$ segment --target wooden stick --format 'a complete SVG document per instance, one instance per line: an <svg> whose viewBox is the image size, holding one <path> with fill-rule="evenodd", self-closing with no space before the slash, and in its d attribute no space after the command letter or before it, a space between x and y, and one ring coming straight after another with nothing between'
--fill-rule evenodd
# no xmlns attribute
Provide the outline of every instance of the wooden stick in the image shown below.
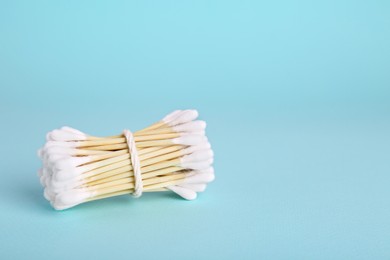
<svg viewBox="0 0 390 260"><path fill-rule="evenodd" d="M143 132L150 132L150 131L158 128L162 128L161 127L166 125L166 123L162 121L158 121L160 122L154 123L154 124L150 126L145 128L138 131L136 131L140 133Z"/></svg>
<svg viewBox="0 0 390 260"><path fill-rule="evenodd" d="M160 169L161 169L172 166L179 166L180 164L180 159L176 159L172 160L159 163L144 167L141 168L141 172L145 173L153 171Z"/></svg>
<svg viewBox="0 0 390 260"><path fill-rule="evenodd" d="M96 181L102 180L118 174L126 173L130 173L130 171L132 175L132 167L131 165L127 165L110 171L107 171L103 173L91 176L84 179L84 183L92 183Z"/></svg>
<svg viewBox="0 0 390 260"><path fill-rule="evenodd" d="M93 186L98 184L105 183L115 180L134 176L133 171L124 171L110 176L92 181L88 181L83 183L80 187ZM183 168L179 167L169 167L162 169L158 170L144 174L142 174L142 179L145 180L154 177L163 175L174 174L178 172L183 170Z"/></svg>
<svg viewBox="0 0 390 260"><path fill-rule="evenodd" d="M136 145L137 149L144 148L144 147L161 146L166 146L173 145L173 143L171 139L167 139L165 140L148 141L140 142L136 143ZM121 144L117 144L105 145L97 146L83 147L83 149L90 150L105 150L107 151L116 150L128 148L128 147L127 143L119 143Z"/></svg>
<svg viewBox="0 0 390 260"><path fill-rule="evenodd" d="M128 153L128 149L124 149L115 151L113 151L83 150L75 149L75 151L83 151L81 152L76 152L73 154L78 155L86 155L90 156L91 160L89 163L92 162L98 161L103 159L115 157L115 156L124 154ZM176 146L165 147L161 146L151 147L139 150L139 156L140 160L144 160L150 158L155 157L159 155L166 154L170 152L179 150L184 148L186 146L178 145L174 145Z"/></svg>
<svg viewBox="0 0 390 260"><path fill-rule="evenodd" d="M144 191L152 190L165 187L172 186L182 183L182 181L185 179L183 178L181 179L173 180L166 182L163 183L159 183L151 185L144 187Z"/></svg>
<svg viewBox="0 0 390 260"><path fill-rule="evenodd" d="M89 186L110 181L113 180L124 177L129 177L133 176L133 172L129 166L125 166L125 167L118 168L112 171L110 171L97 175L87 178L82 181L82 186L86 186L85 185ZM152 177L160 175L164 175L183 170L183 168L179 167L166 167L168 168L161 169L154 171L152 171L148 173L142 174L142 179L146 179Z"/></svg>
<svg viewBox="0 0 390 260"><path fill-rule="evenodd" d="M96 146L109 145L127 143L127 142L126 138L122 137L120 138L115 138L109 139L109 138L93 140L81 141L76 142L78 148L79 147L89 147ZM151 135L139 136L134 137L135 142L154 141L170 139L179 137L182 135L179 133L170 133L168 134L155 134Z"/></svg>
<svg viewBox="0 0 390 260"><path fill-rule="evenodd" d="M110 193L98 196L93 197L86 200L86 202L91 201L107 198L117 196L124 195L128 195L132 193L133 191L133 189L127 189L129 190L124 190L117 192ZM159 188L157 189L150 189L143 192L158 192L169 191L168 189L164 188Z"/></svg>
<svg viewBox="0 0 390 260"><path fill-rule="evenodd" d="M173 145L172 139L165 139L165 140L147 141L140 142L136 143L137 148L140 147L140 148L144 147L157 146L166 146Z"/></svg>
<svg viewBox="0 0 390 260"><path fill-rule="evenodd" d="M99 168L119 162L126 160L130 158L130 154L126 153L126 154L121 155L111 158L106 159L88 164L81 166L78 167L79 170L85 173L85 172L89 172L95 169Z"/></svg>
<svg viewBox="0 0 390 260"><path fill-rule="evenodd" d="M180 135L182 134L174 132L176 133L159 134L147 135L142 136L138 136L134 138L136 142L146 141L157 140L162 140L176 138L182 136Z"/></svg>
<svg viewBox="0 0 390 260"><path fill-rule="evenodd" d="M161 162L166 161L173 159L179 158L179 157L183 156L183 151L181 150L173 152L166 154L165 154L152 158L141 161L141 167L145 167L151 165Z"/></svg>
<svg viewBox="0 0 390 260"><path fill-rule="evenodd" d="M106 152L102 154L94 155L90 156L90 162L88 162L89 164L94 162L103 160L104 159L112 158L117 156L126 154L129 151L123 150L117 150L119 151L107 152Z"/></svg>
<svg viewBox="0 0 390 260"><path fill-rule="evenodd" d="M105 145L97 146L87 147L83 147L83 149L90 150L108 151L124 149L127 149L128 147L127 143L123 143L121 144Z"/></svg>
<svg viewBox="0 0 390 260"><path fill-rule="evenodd" d="M80 141L76 142L77 147L82 147L99 146L106 145L117 144L126 143L126 139L122 137L123 138L117 138L109 139L107 138L95 140L85 141Z"/></svg>
<svg viewBox="0 0 390 260"><path fill-rule="evenodd" d="M127 189L134 188L134 185L133 178L129 177L128 178L124 178L113 181L109 183L105 183L96 185L91 187L87 187L87 189L91 192L106 193L107 190L119 190L123 188L121 188L124 184L128 185L123 189ZM162 183L169 181L181 179L185 179L185 173L177 173L177 174L151 178L148 179L143 182L145 187L146 187L153 184Z"/></svg>
<svg viewBox="0 0 390 260"><path fill-rule="evenodd" d="M172 128L168 126L166 127L160 128L149 131L141 132L137 132L133 135L138 136L143 136L159 134L163 134L178 133L172 129Z"/></svg>
<svg viewBox="0 0 390 260"><path fill-rule="evenodd" d="M141 156L145 154L153 152L164 148L165 147L161 147L157 146L156 147L152 147L137 149L139 157L140 156Z"/></svg>
<svg viewBox="0 0 390 260"><path fill-rule="evenodd" d="M94 193L94 196L97 196L105 194L123 190L128 189L133 189L134 187L134 183L128 183L122 184L106 188L99 189L95 188L93 189L89 189L89 191ZM147 183L145 183L145 188L143 189L147 190L148 189L148 185L152 185L160 183L161 184L165 182L170 182L174 180L182 180L185 178L185 174L177 174L175 175L162 177L158 177L152 180L151 180ZM159 187L153 187L153 189L163 187L165 187L160 185Z"/></svg>
<svg viewBox="0 0 390 260"><path fill-rule="evenodd" d="M101 169L106 170L105 166L109 167L110 166L115 166L115 164L124 161L131 163L130 159L130 155L127 153L122 155L98 161L80 166L78 168L83 174L87 174L90 176L97 174L95 170L99 172L99 173L103 173ZM165 154L152 158L145 160L140 160L141 170L144 171L144 168L147 172L150 168L147 168L147 166L151 167L154 166L159 167L159 162L162 162L173 159L177 159L176 164L180 163L179 157L183 156L182 150L171 152L172 153ZM173 165L169 165L165 167L171 166L175 166ZM113 168L109 168L110 171ZM154 168L159 169L161 168Z"/></svg>
<svg viewBox="0 0 390 260"><path fill-rule="evenodd" d="M128 159L115 163L102 167L84 173L78 176L80 177L77 178L87 178L92 176L95 175L103 173L119 168L126 166L130 167L132 169L131 163L130 159Z"/></svg>
<svg viewBox="0 0 390 260"><path fill-rule="evenodd" d="M186 146L178 145L173 145L175 146L164 147L160 147L160 149L144 154L140 155L139 158L140 160L144 160L155 157L161 155L180 150L186 148ZM157 147L159 147L158 145ZM147 147L146 149L148 149Z"/></svg>
<svg viewBox="0 0 390 260"><path fill-rule="evenodd" d="M74 156L85 156L94 155L103 154L107 153L107 151L95 150L88 150L80 149L74 148L76 149L72 149L71 155Z"/></svg>

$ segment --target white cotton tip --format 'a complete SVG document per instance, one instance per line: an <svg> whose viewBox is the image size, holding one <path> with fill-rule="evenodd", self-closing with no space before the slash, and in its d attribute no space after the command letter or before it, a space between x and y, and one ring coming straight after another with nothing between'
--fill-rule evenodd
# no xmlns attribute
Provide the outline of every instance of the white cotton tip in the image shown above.
<svg viewBox="0 0 390 260"><path fill-rule="evenodd" d="M66 158L71 158L71 155L64 153L52 153L48 155L46 159L47 159L48 162L50 162L50 164L54 163L59 160Z"/></svg>
<svg viewBox="0 0 390 260"><path fill-rule="evenodd" d="M211 149L211 146L209 142L204 142L202 143L201 143L187 147L188 148L183 149L183 154L189 154L194 152L203 150L207 150Z"/></svg>
<svg viewBox="0 0 390 260"><path fill-rule="evenodd" d="M45 148L45 154L49 156L53 155L54 154L59 155L63 155L70 156L74 154L75 150L69 147L56 146L53 146Z"/></svg>
<svg viewBox="0 0 390 260"><path fill-rule="evenodd" d="M80 189L81 190L72 190L58 194L56 195L55 200L55 204L60 205L65 205L63 206L69 205L73 205L81 203L85 201L86 199L90 197L91 193Z"/></svg>
<svg viewBox="0 0 390 260"><path fill-rule="evenodd" d="M58 192L56 193L62 192L73 189L85 183L82 181L77 180L73 179L64 181L57 181L54 179L52 179L50 183L50 186L54 192Z"/></svg>
<svg viewBox="0 0 390 260"><path fill-rule="evenodd" d="M46 168L47 168L51 167L51 163L46 159L43 159L42 162L43 167Z"/></svg>
<svg viewBox="0 0 390 260"><path fill-rule="evenodd" d="M82 157L69 157L61 158L57 160L54 162L54 166L58 169L70 169L81 165L91 161L90 157L89 156L86 156Z"/></svg>
<svg viewBox="0 0 390 260"><path fill-rule="evenodd" d="M64 210L75 206L78 204L72 205L60 205L55 203L51 203L52 207L56 210Z"/></svg>
<svg viewBox="0 0 390 260"><path fill-rule="evenodd" d="M196 120L198 121L191 121L184 124L177 125L172 127L174 131L179 132L202 132L205 130L206 126L206 122L201 120Z"/></svg>
<svg viewBox="0 0 390 260"><path fill-rule="evenodd" d="M45 187L46 185L45 186L46 180L47 177L45 176L40 176L39 179L41 185Z"/></svg>
<svg viewBox="0 0 390 260"><path fill-rule="evenodd" d="M195 152L191 154L186 155L181 158L181 163L194 162L206 161L213 158L214 154L212 150L210 149L206 149L208 150L200 150Z"/></svg>
<svg viewBox="0 0 390 260"><path fill-rule="evenodd" d="M43 186L45 187L49 187L50 185L50 184L52 177L50 176L45 176L44 182L45 182Z"/></svg>
<svg viewBox="0 0 390 260"><path fill-rule="evenodd" d="M183 136L176 138L172 139L172 142L175 144L190 145L194 145L202 143L207 142L207 138L205 136L199 135L183 135Z"/></svg>
<svg viewBox="0 0 390 260"><path fill-rule="evenodd" d="M171 126L175 126L180 124L184 124L191 121L195 120L198 116L199 115L197 110L186 110L181 113L181 114L171 121L166 123Z"/></svg>
<svg viewBox="0 0 390 260"><path fill-rule="evenodd" d="M53 168L55 161L62 158L68 157L70 156L53 154L51 155L46 155L44 159L42 160L44 168L49 169Z"/></svg>
<svg viewBox="0 0 390 260"><path fill-rule="evenodd" d="M50 139L56 141L66 141L64 142L71 141L81 141L86 139L86 136L84 135L76 134L71 132L55 129L57 130L53 130L50 134Z"/></svg>
<svg viewBox="0 0 390 260"><path fill-rule="evenodd" d="M211 171L208 169L214 169L211 167L204 170L198 171L193 171L188 177L187 176L183 182L185 184L192 184L207 183L212 182L215 178L215 176L213 170Z"/></svg>
<svg viewBox="0 0 390 260"><path fill-rule="evenodd" d="M58 161L64 159L72 158L72 156L68 154L54 153L47 155L45 159L43 161L50 167L51 167Z"/></svg>
<svg viewBox="0 0 390 260"><path fill-rule="evenodd" d="M39 156L39 159L43 160L45 157L47 153L46 150L46 149L44 146L42 147L37 151L37 155Z"/></svg>
<svg viewBox="0 0 390 260"><path fill-rule="evenodd" d="M64 159L71 158L71 156L63 154L52 154L47 157L46 162L48 163L49 167L53 167L57 161Z"/></svg>
<svg viewBox="0 0 390 260"><path fill-rule="evenodd" d="M206 134L207 133L203 130L204 131L201 131L187 132L181 134L183 135L189 134L194 135L198 135L205 136Z"/></svg>
<svg viewBox="0 0 390 260"><path fill-rule="evenodd" d="M47 152L47 149L51 147L55 147L72 148L77 147L77 142L72 142L56 141L48 141L44 146L44 152Z"/></svg>
<svg viewBox="0 0 390 260"><path fill-rule="evenodd" d="M167 124L171 121L175 119L175 118L184 111L181 110L176 110L167 115L162 119L163 122Z"/></svg>
<svg viewBox="0 0 390 260"><path fill-rule="evenodd" d="M204 170L209 168L213 162L213 159L210 159L206 161L194 162L189 162L181 163L181 165L184 169L185 168L196 170Z"/></svg>
<svg viewBox="0 0 390 260"><path fill-rule="evenodd" d="M55 210L63 210L71 208L77 205L78 205L78 203L76 204L68 205L64 205L51 201L50 203Z"/></svg>
<svg viewBox="0 0 390 260"><path fill-rule="evenodd" d="M42 159L44 154L43 149L44 148L41 148L37 150L37 156L41 159Z"/></svg>
<svg viewBox="0 0 390 260"><path fill-rule="evenodd" d="M58 182L70 180L80 175L81 174L81 170L78 168L72 168L68 169L65 169L56 171L54 174L55 181L59 181Z"/></svg>
<svg viewBox="0 0 390 260"><path fill-rule="evenodd" d="M195 174L203 174L214 175L214 169L213 167L209 167L209 168L199 171L194 171ZM210 180L211 181L214 179Z"/></svg>
<svg viewBox="0 0 390 260"><path fill-rule="evenodd" d="M64 126L60 128L60 129L70 133L72 133L83 136L83 135L86 136L86 134L78 130L67 126Z"/></svg>
<svg viewBox="0 0 390 260"><path fill-rule="evenodd" d="M57 194L50 188L48 187L47 186L44 190L44 196L47 200L51 202L54 201Z"/></svg>
<svg viewBox="0 0 390 260"><path fill-rule="evenodd" d="M58 194L60 194L66 192L72 191L75 187L69 188L64 187L56 188L51 186L50 189L51 189L53 193Z"/></svg>
<svg viewBox="0 0 390 260"><path fill-rule="evenodd" d="M206 184L202 183L198 183L194 184L182 184L178 185L178 186L191 190L195 192L204 192L207 186Z"/></svg>
<svg viewBox="0 0 390 260"><path fill-rule="evenodd" d="M43 168L40 168L37 172L38 177L44 176L43 175Z"/></svg>
<svg viewBox="0 0 390 260"><path fill-rule="evenodd" d="M42 167L42 172L43 176L48 176L48 177L52 176L53 172L52 172L51 168L44 167L43 169Z"/></svg>
<svg viewBox="0 0 390 260"><path fill-rule="evenodd" d="M46 133L45 139L47 140L45 141L51 141L51 132L47 132L49 133Z"/></svg>
<svg viewBox="0 0 390 260"><path fill-rule="evenodd" d="M49 193L45 190L47 189L45 189L43 194L45 199L48 201L51 201L52 200L52 196L51 198L50 194L47 194Z"/></svg>
<svg viewBox="0 0 390 260"><path fill-rule="evenodd" d="M185 187L173 186L166 187L171 190L183 198L189 200L193 200L197 198L197 193L190 189L184 188Z"/></svg>

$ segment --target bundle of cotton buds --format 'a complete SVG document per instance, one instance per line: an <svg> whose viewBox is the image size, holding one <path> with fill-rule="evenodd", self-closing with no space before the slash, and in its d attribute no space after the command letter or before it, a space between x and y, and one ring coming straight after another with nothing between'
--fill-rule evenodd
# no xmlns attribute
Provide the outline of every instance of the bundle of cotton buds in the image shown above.
<svg viewBox="0 0 390 260"><path fill-rule="evenodd" d="M205 134L206 122L196 119L199 113L195 110L178 110L171 113L158 122L142 130L132 133L125 129L121 135L106 137L99 137L88 135L78 130L68 127L64 127L52 131L47 134L47 142L38 152L44 166L38 171L41 183L44 187L44 196L56 210L66 209L85 202L126 194L131 194L135 197L141 196L143 192L173 191L185 199L192 200L197 197L197 193L205 190L207 183L214 179L213 160L213 152Z"/></svg>

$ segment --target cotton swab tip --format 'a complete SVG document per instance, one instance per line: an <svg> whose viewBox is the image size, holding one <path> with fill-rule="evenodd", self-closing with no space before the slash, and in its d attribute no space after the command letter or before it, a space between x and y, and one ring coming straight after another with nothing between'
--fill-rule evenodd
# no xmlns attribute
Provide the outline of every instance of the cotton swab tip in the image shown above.
<svg viewBox="0 0 390 260"><path fill-rule="evenodd" d="M183 136L176 138L172 139L172 141L174 144L191 145L195 145L201 143L207 142L207 138L205 136L199 135L183 135Z"/></svg>
<svg viewBox="0 0 390 260"><path fill-rule="evenodd" d="M64 205L72 205L81 203L91 196L92 195L88 192L81 190L78 191L64 192L56 195L55 199L55 203L57 204Z"/></svg>
<svg viewBox="0 0 390 260"><path fill-rule="evenodd" d="M195 184L182 184L178 186L181 187L191 190L195 192L204 192L207 186L206 184L200 183L195 183L197 184L193 183Z"/></svg>
<svg viewBox="0 0 390 260"><path fill-rule="evenodd" d="M183 198L188 200L192 200L196 199L197 195L197 193L196 192L186 188L177 186L169 186L168 188Z"/></svg>
<svg viewBox="0 0 390 260"><path fill-rule="evenodd" d="M186 123L196 119L198 116L199 115L197 110L185 110L176 118L170 122L168 122L168 125L173 126Z"/></svg>
<svg viewBox="0 0 390 260"><path fill-rule="evenodd" d="M205 121L197 120L198 121L194 121L183 124L177 125L172 127L174 131L179 132L199 132L204 131L206 127L206 123Z"/></svg>
<svg viewBox="0 0 390 260"><path fill-rule="evenodd" d="M206 150L197 151L191 154L185 156L181 158L181 162L183 163L190 162L194 162L205 161L210 159L213 158L214 155L212 150L210 149Z"/></svg>
<svg viewBox="0 0 390 260"><path fill-rule="evenodd" d="M183 162L182 161L181 166L189 169L198 170L204 170L209 168L213 161L214 160L210 159L209 160L197 162Z"/></svg>
<svg viewBox="0 0 390 260"><path fill-rule="evenodd" d="M60 169L70 169L86 163L90 161L90 157L86 156L84 157L67 157L59 159L54 163L55 168Z"/></svg>
<svg viewBox="0 0 390 260"><path fill-rule="evenodd" d="M178 116L178 115L184 111L181 110L176 110L174 111L163 118L162 120L164 123L168 123Z"/></svg>
<svg viewBox="0 0 390 260"><path fill-rule="evenodd" d="M65 131L79 135L84 136L86 136L86 134L81 131L78 130L70 127L68 126L64 126L60 128L61 130Z"/></svg>
<svg viewBox="0 0 390 260"><path fill-rule="evenodd" d="M84 135L77 134L70 132L56 129L51 132L50 137L51 140L60 141L81 141L86 139L86 136Z"/></svg>
<svg viewBox="0 0 390 260"><path fill-rule="evenodd" d="M81 173L80 169L78 168L69 168L67 169L61 169L56 171L54 175L55 178L54 179L59 182L64 181L68 181L80 175Z"/></svg>

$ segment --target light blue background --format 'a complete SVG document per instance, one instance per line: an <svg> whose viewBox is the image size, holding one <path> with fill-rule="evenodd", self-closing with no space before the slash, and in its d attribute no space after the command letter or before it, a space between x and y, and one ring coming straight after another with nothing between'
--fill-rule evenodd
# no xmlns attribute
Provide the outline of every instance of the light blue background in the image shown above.
<svg viewBox="0 0 390 260"><path fill-rule="evenodd" d="M0 259L175 259L185 258L193 259L390 259L390 5L388 1L13 1L0 0L0 117L2 146L0 151ZM40 164L35 152L43 143L46 132L63 125L69 125L95 135L117 134L126 127L135 130L148 125L175 109L197 108L208 125L207 133L215 151L216 181L194 202L185 201L172 194L148 194L137 200L127 196L86 204L61 212L54 211L43 197L36 171Z"/></svg>

